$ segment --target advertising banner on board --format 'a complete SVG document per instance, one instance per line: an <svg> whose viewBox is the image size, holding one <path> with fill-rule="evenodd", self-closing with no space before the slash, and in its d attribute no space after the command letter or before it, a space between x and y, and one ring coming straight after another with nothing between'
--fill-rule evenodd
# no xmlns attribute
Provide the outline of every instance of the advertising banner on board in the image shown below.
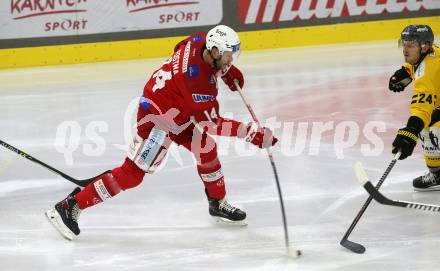
<svg viewBox="0 0 440 271"><path fill-rule="evenodd" d="M377 21L434 16L440 16L440 0L202 0L196 1L182 0L36 0L2 0L0 4L0 48L13 48L91 42L100 42L182 36L190 35L195 31L206 31L214 25L219 24L229 25L239 32L325 25L334 25L342 23Z"/></svg>
<svg viewBox="0 0 440 271"><path fill-rule="evenodd" d="M436 10L440 11L440 0L262 0L238 0L238 14L241 22L245 24L277 23L282 22L306 22L310 24L318 24L321 19L334 19L339 22L349 21L347 19L351 17L363 17L364 20L370 18L372 20L403 17L411 12L418 12L422 13L427 11Z"/></svg>
<svg viewBox="0 0 440 271"><path fill-rule="evenodd" d="M108 0L104 1L92 0L5 0L0 2L0 39L10 39L78 35L134 31L144 31L202 26L218 24L222 20L223 14L222 0L189 1L181 0Z"/></svg>

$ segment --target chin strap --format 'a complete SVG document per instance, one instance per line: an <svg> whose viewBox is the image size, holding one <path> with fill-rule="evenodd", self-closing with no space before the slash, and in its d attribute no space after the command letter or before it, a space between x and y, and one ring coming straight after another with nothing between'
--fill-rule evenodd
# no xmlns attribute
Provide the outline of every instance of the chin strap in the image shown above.
<svg viewBox="0 0 440 271"><path fill-rule="evenodd" d="M210 55L213 60L213 65L215 69L219 70L219 68L217 62L218 61L221 59L221 55L220 58L217 59L213 57L215 56L212 55L212 53L209 49L208 51Z"/></svg>
<svg viewBox="0 0 440 271"><path fill-rule="evenodd" d="M214 68L218 70L219 69L217 63L218 60L214 58L213 57L213 62Z"/></svg>

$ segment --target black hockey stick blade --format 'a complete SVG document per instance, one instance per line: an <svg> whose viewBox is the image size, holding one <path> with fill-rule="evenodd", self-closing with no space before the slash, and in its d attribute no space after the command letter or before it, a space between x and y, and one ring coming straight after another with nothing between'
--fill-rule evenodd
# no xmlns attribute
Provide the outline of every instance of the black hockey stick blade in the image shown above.
<svg viewBox="0 0 440 271"><path fill-rule="evenodd" d="M355 253L359 254L363 254L366 250L366 248L362 245L358 243L353 242L347 239L342 239L340 242L341 245L346 248Z"/></svg>
<svg viewBox="0 0 440 271"><path fill-rule="evenodd" d="M16 153L24 158L28 159L28 160L38 164L68 180L73 183L78 185L79 186L84 187L86 186L99 176L106 173L110 172L110 170L109 170L94 177L80 180L74 178L62 172L43 162L30 155L19 149L1 140L0 141L0 145L6 148L11 151Z"/></svg>
<svg viewBox="0 0 440 271"><path fill-rule="evenodd" d="M366 248L362 245L349 240L348 239L350 235L370 204L374 197L369 196L349 227L340 242L341 245L346 248L355 253L361 254L365 252ZM386 169L381 178L378 182L375 188L379 189L396 163L400 156L400 152L395 155L395 156Z"/></svg>
<svg viewBox="0 0 440 271"><path fill-rule="evenodd" d="M366 191L379 203L385 205L400 207L419 210L436 212L440 212L440 206L436 205L427 204L411 202L392 200L388 198L378 191L369 180L367 175L361 164L357 163L355 167L356 174L359 181L363 186Z"/></svg>

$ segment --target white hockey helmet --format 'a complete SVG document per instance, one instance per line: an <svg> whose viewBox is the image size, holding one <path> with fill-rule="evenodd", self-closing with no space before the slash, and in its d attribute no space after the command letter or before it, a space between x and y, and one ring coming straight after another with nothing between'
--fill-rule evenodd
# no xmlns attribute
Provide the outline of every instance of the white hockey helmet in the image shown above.
<svg viewBox="0 0 440 271"><path fill-rule="evenodd" d="M233 60L235 60L239 57L240 53L240 40L237 33L231 28L227 26L223 25L219 25L208 31L206 38L206 47L210 52L215 46L219 51L220 57L224 55L222 54L226 51L232 52Z"/></svg>

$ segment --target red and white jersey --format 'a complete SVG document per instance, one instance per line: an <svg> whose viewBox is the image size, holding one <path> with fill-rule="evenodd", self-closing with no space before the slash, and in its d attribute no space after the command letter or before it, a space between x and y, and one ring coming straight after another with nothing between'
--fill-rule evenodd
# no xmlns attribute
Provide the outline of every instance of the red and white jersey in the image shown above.
<svg viewBox="0 0 440 271"><path fill-rule="evenodd" d="M218 90L217 87L217 71L204 61L202 56L205 42L206 34L202 33L198 33L193 35L176 45L174 54L163 64L161 68L155 71L145 86L140 106L154 114L163 114L173 108L177 109L179 113L174 119L175 123L180 125L189 121L192 115L198 121L217 121L219 107L217 99Z"/></svg>

